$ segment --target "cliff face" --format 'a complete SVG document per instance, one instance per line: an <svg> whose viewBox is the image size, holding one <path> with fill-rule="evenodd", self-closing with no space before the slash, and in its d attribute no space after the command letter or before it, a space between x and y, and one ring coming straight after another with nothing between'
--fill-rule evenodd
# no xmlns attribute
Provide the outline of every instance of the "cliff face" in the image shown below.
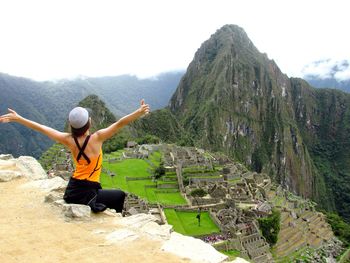
<svg viewBox="0 0 350 263"><path fill-rule="evenodd" d="M350 95L337 90L323 89L315 89L309 86L305 81L298 79L291 79L293 95L293 106L295 113L297 124L306 145L310 151L310 155L315 165L315 172L324 178L326 185L326 189L327 196L334 204L337 211L345 218L350 221L350 205L349 184L350 176L349 172L350 168L350 105Z"/></svg>
<svg viewBox="0 0 350 263"><path fill-rule="evenodd" d="M346 159L347 155L344 151L349 147L348 131L340 128L348 121L349 95L340 92L328 90L315 90L302 80L289 78L282 73L274 61L268 59L265 54L261 54L249 39L243 29L231 24L223 27L210 37L197 51L169 104L169 108L192 138L196 145L215 151L223 151L248 165L257 172L265 172L285 187L304 197L314 199L327 209L334 209L334 194L326 175L320 170L315 151L318 145L327 141L328 146L338 148L338 139L342 139L342 147L337 149L337 156L324 156L329 164L333 165L334 157ZM332 178L338 177L333 172Z"/></svg>

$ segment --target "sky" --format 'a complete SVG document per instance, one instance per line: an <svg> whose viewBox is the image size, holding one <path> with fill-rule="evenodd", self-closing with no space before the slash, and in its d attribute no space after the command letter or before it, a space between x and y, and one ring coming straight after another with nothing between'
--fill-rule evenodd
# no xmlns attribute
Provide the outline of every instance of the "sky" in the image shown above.
<svg viewBox="0 0 350 263"><path fill-rule="evenodd" d="M350 0L212 0L85 0L0 0L0 72L29 78L40 81L83 76L93 77L132 74L142 78L153 76L161 72L186 69L200 45L225 24L235 24L243 28L260 52L265 53L276 62L280 69L290 77L301 77L306 74L325 74L324 66L320 61L339 63L343 61L350 61L350 49L349 20ZM349 65L342 69L341 78L350 77L350 69Z"/></svg>

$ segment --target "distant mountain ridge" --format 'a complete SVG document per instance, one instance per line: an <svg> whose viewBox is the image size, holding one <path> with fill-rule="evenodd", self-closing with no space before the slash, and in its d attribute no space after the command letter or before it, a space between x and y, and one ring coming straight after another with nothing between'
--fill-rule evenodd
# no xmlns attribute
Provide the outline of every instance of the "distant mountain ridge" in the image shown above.
<svg viewBox="0 0 350 263"><path fill-rule="evenodd" d="M326 79L315 77L317 76L305 76L305 80L312 86L318 88L325 88L338 89L348 93L350 93L350 78L349 80L339 81L337 79L333 78L324 78Z"/></svg>
<svg viewBox="0 0 350 263"><path fill-rule="evenodd" d="M350 93L350 61L345 59L343 60L338 60L326 59L324 60L316 61L304 67L302 71L305 79L311 85L317 88L324 88L339 89L346 92Z"/></svg>
<svg viewBox="0 0 350 263"><path fill-rule="evenodd" d="M117 116L122 116L133 111L139 107L139 100L143 98L151 105L152 110L158 109L166 106L170 98L177 86L184 72L169 72L161 74L156 77L149 79L138 79L137 77L127 75L112 77L90 78L71 80L62 80L54 82L37 82L26 78L16 77L0 73L0 114L6 113L7 108L12 108L25 117L53 127L58 129L63 130L70 109L77 105L81 100L91 94L96 94L105 102L107 107ZM30 155L38 158L53 142L45 137L35 132L16 124L4 124L0 126L0 153L10 153L15 156L26 155Z"/></svg>

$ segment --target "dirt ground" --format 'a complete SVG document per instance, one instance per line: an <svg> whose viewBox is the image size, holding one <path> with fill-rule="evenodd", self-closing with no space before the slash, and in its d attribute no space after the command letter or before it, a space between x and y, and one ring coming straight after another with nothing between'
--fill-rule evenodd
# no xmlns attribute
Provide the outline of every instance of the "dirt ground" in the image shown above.
<svg viewBox="0 0 350 263"><path fill-rule="evenodd" d="M63 263L67 262L116 263L126 262L131 263L164 262L168 263L175 262L191 262L187 259L183 259L160 250L161 245L159 241L144 238L140 238L131 242L120 242L120 244L109 245L105 243L105 235L96 233L96 230L107 231L117 230L117 226L112 224L113 217L105 215L93 216L93 220L85 222L73 221L68 221L61 215L60 210L44 202L45 193L35 188L24 188L20 186L27 182L24 178L0 184L0 263L22 262L35 263L48 262L52 263L57 262Z"/></svg>

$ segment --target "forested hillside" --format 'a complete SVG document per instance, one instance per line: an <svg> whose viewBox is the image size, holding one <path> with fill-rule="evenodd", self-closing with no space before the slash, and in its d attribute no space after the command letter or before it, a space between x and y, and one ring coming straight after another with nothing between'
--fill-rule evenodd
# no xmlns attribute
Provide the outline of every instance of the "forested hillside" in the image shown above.
<svg viewBox="0 0 350 263"><path fill-rule="evenodd" d="M121 116L131 112L139 107L139 102L143 97L151 106L152 110L159 109L167 105L170 98L177 86L184 72L169 72L150 79L138 79L137 77L127 75L112 77L90 78L71 80L62 80L54 82L38 82L23 78L15 77L0 73L0 114L6 113L8 107L14 109L20 114L25 117L60 130L63 130L69 111L75 106L84 98L91 94L96 94L101 98L116 116ZM30 155L38 158L42 152L48 148L53 142L41 135L17 124L4 124L0 126L0 153L10 153L15 156L24 155Z"/></svg>

